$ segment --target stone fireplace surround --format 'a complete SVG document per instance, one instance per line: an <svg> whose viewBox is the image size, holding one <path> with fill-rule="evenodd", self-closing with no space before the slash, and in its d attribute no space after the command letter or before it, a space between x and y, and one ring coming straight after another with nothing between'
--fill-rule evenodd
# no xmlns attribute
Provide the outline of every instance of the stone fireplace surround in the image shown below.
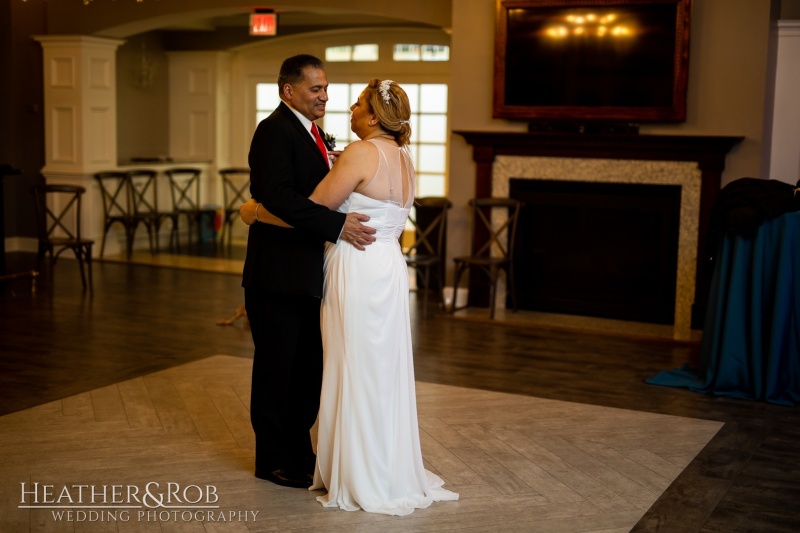
<svg viewBox="0 0 800 533"><path fill-rule="evenodd" d="M710 276L703 258L708 223L713 203L720 186L726 154L742 137L673 136L611 134L607 135L556 133L511 133L455 131L473 146L473 158L476 164L475 197L493 196L509 197L509 180L513 178L570 181L590 181L604 183L631 183L679 185L681 189L680 221L673 339L690 340L692 330L701 328ZM470 288L479 287L479 278L470 278Z"/></svg>

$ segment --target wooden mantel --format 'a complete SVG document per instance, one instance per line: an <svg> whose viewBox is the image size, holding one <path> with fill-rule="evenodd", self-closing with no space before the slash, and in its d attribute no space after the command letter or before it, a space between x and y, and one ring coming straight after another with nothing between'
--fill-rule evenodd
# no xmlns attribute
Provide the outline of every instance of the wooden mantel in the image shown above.
<svg viewBox="0 0 800 533"><path fill-rule="evenodd" d="M528 133L472 131L453 131L473 147L473 159L476 164L475 197L492 196L492 175L494 159L499 155L531 157L590 158L624 160L679 161L695 161L701 173L699 227L695 289L695 299L692 311L692 326L702 327L708 290L712 273L705 258L706 239L712 208L721 184L721 179L727 153L745 137L737 136L696 136L617 134L595 134L532 132Z"/></svg>

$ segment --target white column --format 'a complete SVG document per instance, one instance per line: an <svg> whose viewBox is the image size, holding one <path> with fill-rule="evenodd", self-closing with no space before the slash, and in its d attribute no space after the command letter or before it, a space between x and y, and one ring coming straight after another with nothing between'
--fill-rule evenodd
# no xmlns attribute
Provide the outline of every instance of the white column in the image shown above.
<svg viewBox="0 0 800 533"><path fill-rule="evenodd" d="M45 139L45 167L41 170L47 182L76 184L86 187L87 193L83 198L82 225L84 236L98 241L102 238L103 218L102 200L93 178L95 172L117 168L116 67L116 50L123 40L76 35L34 36L43 48ZM115 244L112 238L107 245L107 253L114 253Z"/></svg>
<svg viewBox="0 0 800 533"><path fill-rule="evenodd" d="M117 165L116 80L116 48L125 41L120 40L85 36L40 36L35 38L43 46L44 62L45 149L46 154L44 174L80 174L104 170Z"/></svg>

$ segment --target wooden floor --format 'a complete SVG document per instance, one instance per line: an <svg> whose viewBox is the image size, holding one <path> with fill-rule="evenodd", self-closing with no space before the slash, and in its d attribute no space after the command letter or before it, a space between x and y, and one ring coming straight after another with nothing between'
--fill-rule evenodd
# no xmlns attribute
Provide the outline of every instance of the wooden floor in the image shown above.
<svg viewBox="0 0 800 533"><path fill-rule="evenodd" d="M109 262L95 262L95 296L83 294L74 262L59 263L51 283L43 275L34 294L27 279L7 283L0 295L0 416L0 457L3 465L1 531L130 531L252 531L289 529L367 531L733 531L794 532L800 530L800 515L795 507L800 498L800 421L796 409L646 385L643 378L696 357L697 346L539 327L493 325L433 315L423 322L416 313L412 320L424 455L429 467L442 473L462 496L460 503L441 503L402 519L322 510L308 492L274 487L251 477L252 443L246 420L247 379L252 349L250 334L240 321L234 326L216 326L217 318L230 316L243 299L239 275ZM142 484L153 471L178 483L216 484L224 510L261 511L256 522L219 523L181 522L56 523L40 510L18 510L20 482ZM24 269L26 258L10 258L10 268ZM222 413L229 436L223 436L215 413ZM206 398L193 394L199 386L214 392ZM188 414L174 410L176 398ZM198 434L211 444L197 446Z"/></svg>

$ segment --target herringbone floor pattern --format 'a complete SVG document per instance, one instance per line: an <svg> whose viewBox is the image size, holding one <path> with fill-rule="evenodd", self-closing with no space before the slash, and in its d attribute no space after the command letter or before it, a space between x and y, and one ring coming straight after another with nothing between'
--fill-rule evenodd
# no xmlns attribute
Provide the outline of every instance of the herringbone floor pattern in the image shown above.
<svg viewBox="0 0 800 533"><path fill-rule="evenodd" d="M254 443L248 412L251 360L227 356L216 356L0 417L0 461L2 468L0 527L1 532L42 531L428 531L627 532L719 429L722 423L417 382L417 395L425 465L445 478L448 488L460 492L461 501L435 504L404 518L324 509L314 501L316 493L279 487L252 477Z"/></svg>

